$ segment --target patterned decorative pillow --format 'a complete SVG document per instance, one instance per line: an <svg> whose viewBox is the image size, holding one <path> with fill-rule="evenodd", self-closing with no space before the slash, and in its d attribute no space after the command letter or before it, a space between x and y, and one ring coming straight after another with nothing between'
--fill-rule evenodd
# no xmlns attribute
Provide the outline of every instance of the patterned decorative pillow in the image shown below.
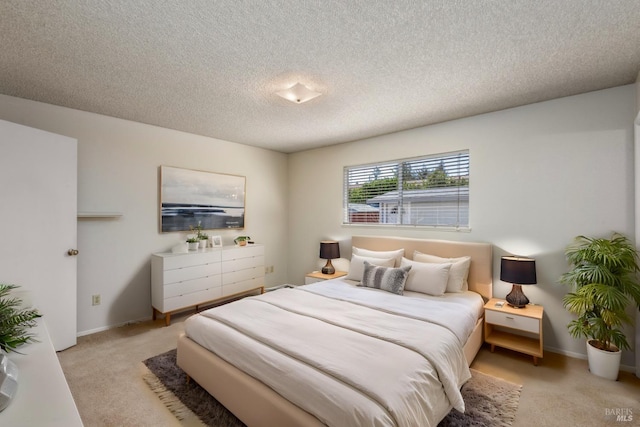
<svg viewBox="0 0 640 427"><path fill-rule="evenodd" d="M362 280L359 286L374 288L383 290L400 295L402 295L406 281L412 266L408 266L400 268L383 267L370 264L369 262L365 261L364 264L364 271Z"/></svg>

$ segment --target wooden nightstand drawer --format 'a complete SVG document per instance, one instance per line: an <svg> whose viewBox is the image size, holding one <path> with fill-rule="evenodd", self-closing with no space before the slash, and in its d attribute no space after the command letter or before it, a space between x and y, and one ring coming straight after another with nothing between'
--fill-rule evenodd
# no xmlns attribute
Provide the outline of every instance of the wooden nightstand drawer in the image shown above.
<svg viewBox="0 0 640 427"><path fill-rule="evenodd" d="M527 317L509 313L498 312L491 310L486 310L485 315L485 321L488 323L537 334L539 333L540 322L539 319Z"/></svg>

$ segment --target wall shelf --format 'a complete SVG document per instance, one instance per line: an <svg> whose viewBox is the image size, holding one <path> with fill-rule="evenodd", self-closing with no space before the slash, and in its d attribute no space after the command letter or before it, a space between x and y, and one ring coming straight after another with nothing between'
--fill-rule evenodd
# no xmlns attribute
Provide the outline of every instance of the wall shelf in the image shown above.
<svg viewBox="0 0 640 427"><path fill-rule="evenodd" d="M77 212L77 218L80 219L84 218L91 219L113 219L122 217L124 215L120 212Z"/></svg>

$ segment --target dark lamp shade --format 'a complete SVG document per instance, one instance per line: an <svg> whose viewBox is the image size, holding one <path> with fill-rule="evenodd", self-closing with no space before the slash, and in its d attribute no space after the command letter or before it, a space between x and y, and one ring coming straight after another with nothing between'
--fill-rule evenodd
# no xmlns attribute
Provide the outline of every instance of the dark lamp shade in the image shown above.
<svg viewBox="0 0 640 427"><path fill-rule="evenodd" d="M320 248L320 258L323 259L328 259L328 260L340 258L340 254L339 243L336 241L321 241Z"/></svg>
<svg viewBox="0 0 640 427"><path fill-rule="evenodd" d="M520 285L531 285L537 283L535 260L530 258L511 256L505 256L501 258L501 263L500 280L509 283Z"/></svg>

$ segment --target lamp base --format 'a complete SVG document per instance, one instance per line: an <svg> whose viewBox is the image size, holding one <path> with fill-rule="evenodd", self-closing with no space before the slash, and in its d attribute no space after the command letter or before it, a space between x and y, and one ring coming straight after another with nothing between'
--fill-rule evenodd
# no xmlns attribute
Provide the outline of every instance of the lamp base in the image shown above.
<svg viewBox="0 0 640 427"><path fill-rule="evenodd" d="M522 285L513 284L512 290L505 298L509 306L516 308L525 308L526 305L529 304L529 300L523 292L521 286Z"/></svg>
<svg viewBox="0 0 640 427"><path fill-rule="evenodd" d="M335 274L335 268L334 268L330 259L328 259L326 264L325 265L321 270L322 274L326 274L331 275Z"/></svg>

